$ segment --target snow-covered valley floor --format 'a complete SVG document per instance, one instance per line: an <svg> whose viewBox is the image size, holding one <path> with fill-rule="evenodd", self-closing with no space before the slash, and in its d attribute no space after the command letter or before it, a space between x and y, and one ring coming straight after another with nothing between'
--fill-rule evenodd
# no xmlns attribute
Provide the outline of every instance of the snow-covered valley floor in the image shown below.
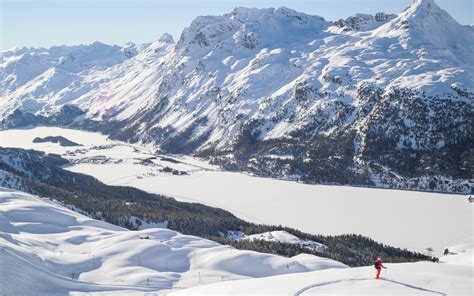
<svg viewBox="0 0 474 296"><path fill-rule="evenodd" d="M240 217L255 222L290 226L310 233L335 234L353 233L362 234L384 243L396 246L424 252L427 247L434 248L434 254L439 256L445 247L462 243L472 243L474 209L473 205L466 202L465 196L457 195L395 190L300 184L296 182L254 177L242 173L226 172L203 161L185 156L153 155L153 147L146 147L109 140L106 136L97 133L50 127L0 131L0 147L10 147L29 148L52 153L57 153L75 163L66 169L91 175L108 184L133 186L150 192L166 194L182 201L198 202L228 210ZM63 147L55 143L33 143L34 137L61 136L84 146L70 147ZM169 168L187 175L174 174L164 168Z"/></svg>

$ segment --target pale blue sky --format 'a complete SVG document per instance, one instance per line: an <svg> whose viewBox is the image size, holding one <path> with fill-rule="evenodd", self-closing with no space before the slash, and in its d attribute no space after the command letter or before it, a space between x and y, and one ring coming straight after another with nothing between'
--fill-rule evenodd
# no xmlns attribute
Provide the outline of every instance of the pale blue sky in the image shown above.
<svg viewBox="0 0 474 296"><path fill-rule="evenodd" d="M151 42L157 39L165 32L172 34L177 40L183 28L190 24L193 18L199 15L217 15L229 12L235 7L239 6L252 7L276 7L285 6L308 14L319 15L328 20L336 20L358 13L375 13L380 11L388 13L398 13L413 1L411 0L227 0L85 0L1 0L1 20L1 48L6 49L16 46L36 46L49 47L53 45L90 43L97 41L112 44L123 44L129 41L137 43ZM462 24L473 24L473 0L437 0L438 5L447 11Z"/></svg>

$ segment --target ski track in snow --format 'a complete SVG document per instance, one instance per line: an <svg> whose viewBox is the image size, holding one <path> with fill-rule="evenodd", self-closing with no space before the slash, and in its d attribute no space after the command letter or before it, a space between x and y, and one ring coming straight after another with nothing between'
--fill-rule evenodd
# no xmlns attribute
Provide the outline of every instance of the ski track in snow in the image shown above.
<svg viewBox="0 0 474 296"><path fill-rule="evenodd" d="M295 295L471 295L473 290L472 265L454 265L437 263L419 262L415 263L387 264L390 271L390 277L383 276L379 281L374 278L375 274L373 267L352 268L344 270L333 270L329 269L305 274L275 276L275 277L234 281L226 283L217 283L206 286L195 287L187 290L172 292L172 296L185 295L227 295L250 294L254 291L258 291L262 294Z"/></svg>
<svg viewBox="0 0 474 296"><path fill-rule="evenodd" d="M301 295L310 290L314 288L320 287L323 286L335 284L347 281L362 281L371 280L373 279L366 278L363 278L359 279L350 279L336 280L323 282L319 282L305 287L295 293L294 295L297 296Z"/></svg>
<svg viewBox="0 0 474 296"><path fill-rule="evenodd" d="M372 281L375 279L371 278L355 278L353 279L348 279L329 281L323 282L319 282L305 287L298 291L293 295L298 296L303 295L306 293L310 294L312 289L313 289L324 286L336 284L344 282L367 281ZM441 292L435 291L425 288L420 287L405 283L389 279L383 278L380 279L380 280L389 282L404 286L413 289L420 291L426 292L439 295L446 296L446 294Z"/></svg>
<svg viewBox="0 0 474 296"><path fill-rule="evenodd" d="M425 288L420 287L405 283L400 282L395 280L387 279L380 279L382 280L390 282L404 286L410 288L421 291L446 296L444 295L448 295L447 294L440 292L432 290Z"/></svg>

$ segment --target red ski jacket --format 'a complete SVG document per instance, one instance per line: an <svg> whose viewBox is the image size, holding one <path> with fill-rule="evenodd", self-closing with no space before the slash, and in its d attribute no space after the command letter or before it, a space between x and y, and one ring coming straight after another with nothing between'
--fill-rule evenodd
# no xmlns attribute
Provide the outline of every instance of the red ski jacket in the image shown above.
<svg viewBox="0 0 474 296"><path fill-rule="evenodd" d="M381 260L377 259L376 262L378 263L378 267L380 267L378 269L384 268L385 268L385 267L382 262Z"/></svg>

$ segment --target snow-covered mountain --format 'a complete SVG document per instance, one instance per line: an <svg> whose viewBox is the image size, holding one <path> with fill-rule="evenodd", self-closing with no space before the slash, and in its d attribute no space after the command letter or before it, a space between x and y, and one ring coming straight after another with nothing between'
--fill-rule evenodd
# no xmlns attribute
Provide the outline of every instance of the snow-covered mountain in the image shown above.
<svg viewBox="0 0 474 296"><path fill-rule="evenodd" d="M371 185L446 191L467 192L472 189L471 176L474 106L474 28L459 24L431 0L417 0L398 15L359 15L333 23L322 18L301 13L286 8L268 9L237 8L225 15L198 17L184 30L177 43L166 34L156 42L141 46L105 47L107 60L102 52L71 60L56 48L40 51L55 56L54 62L30 53L33 49L17 49L2 53L0 114L4 127L38 124L69 125L101 131L123 140L153 143L163 152L190 153L208 157L229 168L249 170L262 175L299 179L304 181ZM97 68L90 65L100 59Z"/></svg>
<svg viewBox="0 0 474 296"><path fill-rule="evenodd" d="M81 73L85 75L92 70L101 70L123 62L127 59L134 57L137 53L139 49L137 45L130 43L124 46L111 46L98 42L89 45L67 46L54 46L48 49L42 48L15 48L2 52L0 59L2 73L1 88L2 92L13 91L25 86L30 82L30 89L32 80L49 82L50 88L45 90L45 92L60 89L70 84L64 78L68 78L67 74L76 74ZM58 83L53 83L59 79L64 81L64 84ZM41 93L31 95L41 96Z"/></svg>

